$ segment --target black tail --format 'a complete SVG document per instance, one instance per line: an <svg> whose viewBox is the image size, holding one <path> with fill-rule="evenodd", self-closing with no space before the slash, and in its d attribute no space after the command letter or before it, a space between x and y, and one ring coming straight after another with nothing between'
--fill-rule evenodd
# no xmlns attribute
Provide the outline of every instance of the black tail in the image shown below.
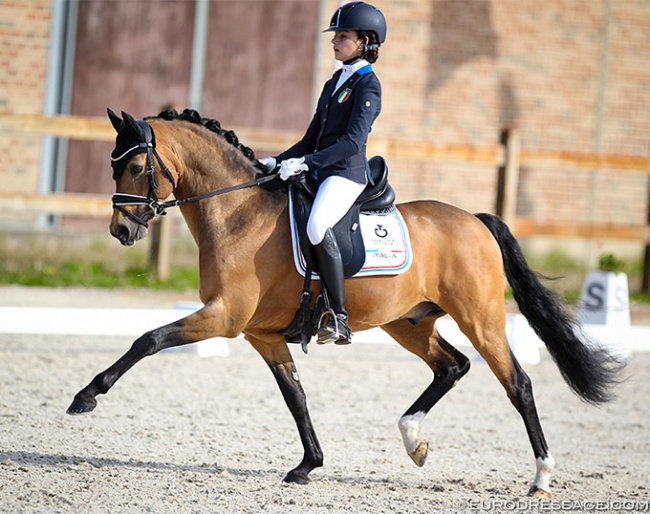
<svg viewBox="0 0 650 514"><path fill-rule="evenodd" d="M617 377L624 366L623 362L614 357L608 350L582 336L578 325L564 308L562 300L554 293L541 284L535 272L530 269L518 243L505 223L499 217L481 212L475 216L487 226L499 244L503 256L505 273L521 312L546 346L550 354L558 366L563 377L574 392L585 401L595 404L603 403L612 399L611 387L620 381Z"/></svg>

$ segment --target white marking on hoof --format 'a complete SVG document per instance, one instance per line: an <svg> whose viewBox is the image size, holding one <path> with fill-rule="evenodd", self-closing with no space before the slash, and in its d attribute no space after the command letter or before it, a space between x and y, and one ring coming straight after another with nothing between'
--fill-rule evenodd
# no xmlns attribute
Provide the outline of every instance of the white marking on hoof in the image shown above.
<svg viewBox="0 0 650 514"><path fill-rule="evenodd" d="M403 440L406 452L416 465L420 467L424 465L428 452L428 442L420 437L420 425L426 414L427 413L421 411L414 414L404 416L399 420L398 424Z"/></svg>
<svg viewBox="0 0 650 514"><path fill-rule="evenodd" d="M550 487L550 478L555 466L555 462L550 452L545 459L539 458L536 459L536 467L537 469L535 479L530 489L529 494L531 496L545 498L551 498Z"/></svg>

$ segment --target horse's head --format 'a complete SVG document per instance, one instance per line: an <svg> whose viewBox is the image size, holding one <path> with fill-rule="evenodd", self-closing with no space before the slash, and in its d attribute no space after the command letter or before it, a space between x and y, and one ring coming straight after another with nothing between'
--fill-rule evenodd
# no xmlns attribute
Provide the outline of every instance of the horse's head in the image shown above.
<svg viewBox="0 0 650 514"><path fill-rule="evenodd" d="M113 178L116 182L116 192L113 196L113 206L114 210L109 230L124 246L130 246L147 235L148 221L164 212L159 200L164 199L172 193L175 186L175 178L161 158L156 149L156 139L152 128L145 120L135 120L129 113L122 112L122 119L108 108L108 115L113 126L117 132L116 144L111 156L111 163L113 170Z"/></svg>

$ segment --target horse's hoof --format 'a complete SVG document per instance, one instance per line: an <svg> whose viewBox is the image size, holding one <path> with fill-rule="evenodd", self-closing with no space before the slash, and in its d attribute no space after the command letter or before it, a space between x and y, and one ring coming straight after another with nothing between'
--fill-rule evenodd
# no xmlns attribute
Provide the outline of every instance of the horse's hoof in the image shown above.
<svg viewBox="0 0 650 514"><path fill-rule="evenodd" d="M428 452L428 441L424 440L421 440L411 456L411 457L414 462L418 467L422 467L425 463L427 458Z"/></svg>
<svg viewBox="0 0 650 514"><path fill-rule="evenodd" d="M552 497L552 493L548 491L541 489L536 486L532 485L530 489L528 495L528 496L536 498L547 499L551 499Z"/></svg>
<svg viewBox="0 0 650 514"><path fill-rule="evenodd" d="M93 396L87 397L75 396L72 403L67 410L66 413L72 415L77 415L92 412L98 404L96 400Z"/></svg>
<svg viewBox="0 0 650 514"><path fill-rule="evenodd" d="M297 484L302 485L308 484L311 480L305 475L296 473L292 470L284 477L284 482Z"/></svg>

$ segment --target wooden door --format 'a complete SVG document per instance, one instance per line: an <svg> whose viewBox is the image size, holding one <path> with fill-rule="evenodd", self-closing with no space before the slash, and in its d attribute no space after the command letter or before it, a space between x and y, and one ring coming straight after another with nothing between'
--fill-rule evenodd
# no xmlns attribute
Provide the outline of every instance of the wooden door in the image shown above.
<svg viewBox="0 0 650 514"><path fill-rule="evenodd" d="M220 120L225 127L247 127L304 130L311 119L315 45L320 30L318 26L318 2L314 0L221 0L209 2L208 36L206 49L202 115ZM105 116L107 106L117 112L124 110L138 118L156 114L166 105L185 107L188 99L195 7L195 0L86 0L79 2L71 109L71 114L86 116ZM113 144L70 140L64 190L74 192L112 193L114 189L109 158Z"/></svg>
<svg viewBox="0 0 650 514"><path fill-rule="evenodd" d="M79 2L71 109L71 114L83 116L106 116L107 106L117 112L124 110L138 118L156 114L166 105L179 103L183 105L187 102L191 60L194 17L194 1L180 0L171 1L151 0L87 0ZM110 165L111 143L70 141L65 182L67 191L112 193L114 189Z"/></svg>
<svg viewBox="0 0 650 514"><path fill-rule="evenodd" d="M211 3L203 97L205 113L222 121L224 127L228 125L303 131L312 117L312 95L316 42L321 33L318 24L319 1L311 0L223 0Z"/></svg>

